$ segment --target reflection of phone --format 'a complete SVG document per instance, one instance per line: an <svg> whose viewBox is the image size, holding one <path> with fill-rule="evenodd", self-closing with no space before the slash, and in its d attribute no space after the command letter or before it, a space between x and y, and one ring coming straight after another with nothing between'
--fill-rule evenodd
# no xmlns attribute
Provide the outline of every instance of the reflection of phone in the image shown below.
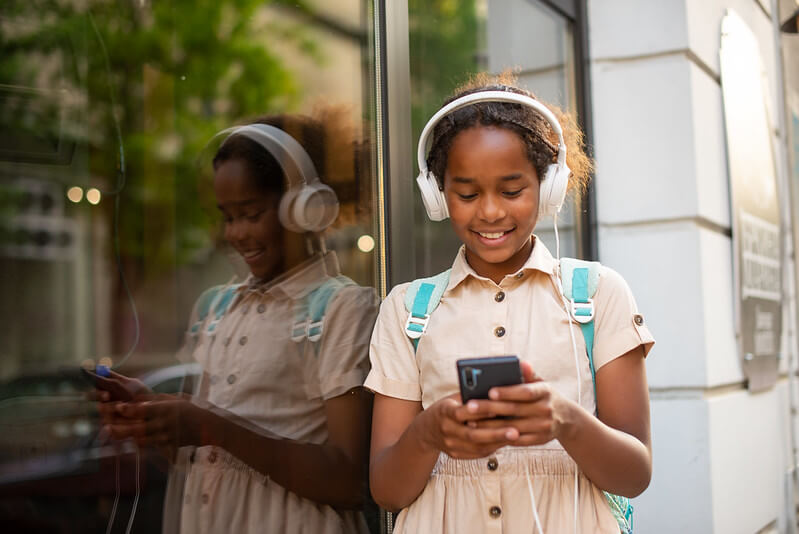
<svg viewBox="0 0 799 534"><path fill-rule="evenodd" d="M105 377L92 370L80 367L82 375L89 380L96 389L109 392L111 396L111 401L130 401L134 399L133 394L118 381L112 378Z"/></svg>
<svg viewBox="0 0 799 534"><path fill-rule="evenodd" d="M462 401L464 403L472 399L487 399L489 390L494 387L522 384L522 376L519 361L516 356L499 356L494 357L475 358L456 360Z"/></svg>

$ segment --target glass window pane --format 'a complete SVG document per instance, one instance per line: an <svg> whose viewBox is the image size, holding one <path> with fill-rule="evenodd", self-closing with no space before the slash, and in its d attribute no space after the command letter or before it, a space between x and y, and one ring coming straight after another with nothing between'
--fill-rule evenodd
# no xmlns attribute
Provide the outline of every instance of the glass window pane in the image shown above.
<svg viewBox="0 0 799 534"><path fill-rule="evenodd" d="M376 222L373 0L231 1L34 2L11 0L0 6L0 273L0 492L24 484L0 510L0 526L12 520L19 529L104 531L111 518L118 461L124 484L114 532L126 525L135 494L135 465L139 461L143 486L132 532L158 532L162 521L183 521L182 531L192 532L206 505L225 531L243 531L248 522L276 532L294 520L317 532L330 521L357 533L376 528L375 510L364 502L370 398L359 388L368 369L368 340L376 313L380 231ZM110 447L96 402L85 397L98 383L115 399L135 404L142 392L162 393L163 412L145 415L166 422L158 447L147 447L145 438ZM239 488L210 494L197 488L217 457L249 475ZM79 370L101 364L140 382L110 385ZM168 464L182 466L185 495L182 501L166 490ZM258 506L238 506L251 489L264 495ZM118 424L129 429L144 412L136 411ZM74 498L63 498L63 487L80 488ZM222 445L221 435L236 437Z"/></svg>
<svg viewBox="0 0 799 534"><path fill-rule="evenodd" d="M510 68L517 73L519 85L531 91L543 100L576 113L576 99L573 24L540 2L536 0L466 0L459 2L430 2L411 0L409 6L412 124L414 139L414 163L416 143L424 125L456 87L478 72L500 73ZM418 194L415 201L415 231L417 236L416 269L420 276L442 271L450 266L459 244L447 221L433 224L428 220ZM573 198L568 197L558 218L561 252L565 256L575 256L577 249L578 235ZM555 244L552 220L540 221L535 231L554 254Z"/></svg>

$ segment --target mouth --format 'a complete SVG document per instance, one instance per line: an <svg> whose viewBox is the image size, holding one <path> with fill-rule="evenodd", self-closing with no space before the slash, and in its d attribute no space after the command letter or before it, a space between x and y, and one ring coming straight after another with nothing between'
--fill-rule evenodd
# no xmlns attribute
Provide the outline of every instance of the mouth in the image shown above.
<svg viewBox="0 0 799 534"><path fill-rule="evenodd" d="M264 253L264 249L255 249L253 250L241 251L239 252L242 257L248 264L252 263L257 262Z"/></svg>
<svg viewBox="0 0 799 534"><path fill-rule="evenodd" d="M505 241L508 235L513 232L516 228L512 228L507 230L491 231L492 232L484 231L474 231L479 237L480 241L488 245L496 245L500 244Z"/></svg>

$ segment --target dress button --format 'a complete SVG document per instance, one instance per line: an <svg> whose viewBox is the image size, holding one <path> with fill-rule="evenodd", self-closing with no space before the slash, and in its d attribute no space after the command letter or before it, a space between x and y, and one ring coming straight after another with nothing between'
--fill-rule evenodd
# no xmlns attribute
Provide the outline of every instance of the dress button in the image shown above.
<svg viewBox="0 0 799 534"><path fill-rule="evenodd" d="M635 314L633 318L635 324L641 327L644 323L644 319L642 315L640 314Z"/></svg>
<svg viewBox="0 0 799 534"><path fill-rule="evenodd" d="M248 340L247 336L242 336L239 340L239 344L242 346L246 345L246 344Z"/></svg>
<svg viewBox="0 0 799 534"><path fill-rule="evenodd" d="M503 301L505 297L505 293L501 291L497 293L496 293L494 298L496 302L501 302Z"/></svg>
<svg viewBox="0 0 799 534"><path fill-rule="evenodd" d="M208 459L209 463L214 464L217 460L217 458L218 456L216 451L211 451L208 457Z"/></svg>
<svg viewBox="0 0 799 534"><path fill-rule="evenodd" d="M236 380L236 375L234 374L230 374L227 378L227 383L232 385Z"/></svg>
<svg viewBox="0 0 799 534"><path fill-rule="evenodd" d="M500 326L494 330L495 337L502 337L504 336L506 332L504 327Z"/></svg>
<svg viewBox="0 0 799 534"><path fill-rule="evenodd" d="M266 307L265 306L263 303L258 305L257 310L258 313L264 313Z"/></svg>
<svg viewBox="0 0 799 534"><path fill-rule="evenodd" d="M488 460L487 465L487 466L490 471L495 471L498 467L498 460L493 457Z"/></svg>
<svg viewBox="0 0 799 534"><path fill-rule="evenodd" d="M202 494L202 503L207 505L210 499L208 494Z"/></svg>
<svg viewBox="0 0 799 534"><path fill-rule="evenodd" d="M500 517L501 513L501 508L498 506L492 506L489 511L490 515L494 518L496 518Z"/></svg>

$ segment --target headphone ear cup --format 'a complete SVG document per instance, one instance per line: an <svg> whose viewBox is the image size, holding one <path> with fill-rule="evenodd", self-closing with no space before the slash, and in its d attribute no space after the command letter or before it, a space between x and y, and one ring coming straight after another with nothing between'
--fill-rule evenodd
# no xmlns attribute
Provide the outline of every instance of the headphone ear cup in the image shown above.
<svg viewBox="0 0 799 534"><path fill-rule="evenodd" d="M418 175L416 180L419 187L424 205L429 218L433 221L441 221L449 217L449 212L443 192L439 188L438 183L434 175L430 172L423 172Z"/></svg>
<svg viewBox="0 0 799 534"><path fill-rule="evenodd" d="M292 232L301 233L305 230L295 222L293 217L294 209L294 205L300 190L296 188L289 188L282 196L280 201L278 214L281 225Z"/></svg>
<svg viewBox="0 0 799 534"><path fill-rule="evenodd" d="M539 194L539 218L547 216L555 216L560 210L564 201L568 186L568 182L571 172L565 163L561 164L553 163L548 166L545 176L540 185Z"/></svg>
<svg viewBox="0 0 799 534"><path fill-rule="evenodd" d="M290 211L294 223L305 231L314 232L321 232L334 222L339 212L339 203L335 193L332 188L320 182L315 182L301 188L297 194Z"/></svg>

